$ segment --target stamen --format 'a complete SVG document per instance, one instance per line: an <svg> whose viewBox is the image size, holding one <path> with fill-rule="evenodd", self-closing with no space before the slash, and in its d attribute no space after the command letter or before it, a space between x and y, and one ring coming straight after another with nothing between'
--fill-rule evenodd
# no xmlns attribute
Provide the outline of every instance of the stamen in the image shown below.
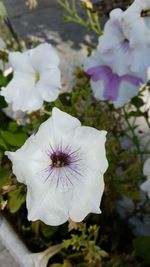
<svg viewBox="0 0 150 267"><path fill-rule="evenodd" d="M37 83L40 79L40 75L38 71L36 71L35 74L35 83Z"/></svg>
<svg viewBox="0 0 150 267"><path fill-rule="evenodd" d="M45 168L45 172L48 173L48 174L44 182L50 181L50 185L55 184L56 188L56 189L61 188L63 192L64 191L68 190L70 186L74 186L73 185L74 180L78 180L82 175L82 161L80 148L75 150L70 146L68 145L63 148L62 142L60 142L59 145L57 144L54 149L50 143L50 149L46 151L46 153L50 160L50 165Z"/></svg>

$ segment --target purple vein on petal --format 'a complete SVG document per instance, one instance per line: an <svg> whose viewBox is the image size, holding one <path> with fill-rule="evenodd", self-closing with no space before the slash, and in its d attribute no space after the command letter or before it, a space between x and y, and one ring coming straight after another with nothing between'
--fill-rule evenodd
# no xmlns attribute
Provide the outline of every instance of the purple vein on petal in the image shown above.
<svg viewBox="0 0 150 267"><path fill-rule="evenodd" d="M103 65L99 66L98 66L90 68L87 70L87 74L91 76L92 81L96 82L100 80L103 80L104 84L104 90L103 95L105 99L114 101L117 100L117 99L119 95L119 89L121 82L125 81L135 86L138 86L143 83L143 80L139 77L127 74L122 76L116 75L118 74L113 73L111 68L107 66Z"/></svg>
<svg viewBox="0 0 150 267"><path fill-rule="evenodd" d="M127 81L127 82L132 84L136 86L138 86L143 83L145 82L139 77L130 75L126 74L128 75L125 75L121 76L121 81Z"/></svg>
<svg viewBox="0 0 150 267"><path fill-rule="evenodd" d="M110 73L109 77L106 77L108 78L104 80L104 91L103 95L105 99L114 101L118 98L119 92L120 80L118 75L111 73Z"/></svg>
<svg viewBox="0 0 150 267"><path fill-rule="evenodd" d="M120 83L121 82L118 75L117 74L113 74L111 68L107 66L103 65L101 66L99 66L91 68L87 70L87 74L91 76L91 79L95 82L99 80L103 80L104 82L104 91L103 95L105 99L115 101L118 97L119 93L119 89Z"/></svg>
<svg viewBox="0 0 150 267"><path fill-rule="evenodd" d="M103 80L108 74L109 76L109 74L111 70L109 67L105 66L95 66L97 67L93 67L89 69L86 71L89 76L91 76L91 79L96 82L96 81L101 80Z"/></svg>

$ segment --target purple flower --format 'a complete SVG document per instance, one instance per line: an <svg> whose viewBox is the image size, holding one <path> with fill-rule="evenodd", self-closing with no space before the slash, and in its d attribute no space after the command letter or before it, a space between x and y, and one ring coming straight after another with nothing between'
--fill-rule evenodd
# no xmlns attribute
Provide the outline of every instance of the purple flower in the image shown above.
<svg viewBox="0 0 150 267"><path fill-rule="evenodd" d="M146 73L150 60L150 47L140 47L137 45L132 45L131 39L132 39L130 35L125 34L126 28L127 27L123 27L122 20L124 13L120 8L112 10L110 14L110 18L105 25L104 34L99 38L99 42L97 52L101 54L101 59L103 60L104 64L110 66L114 72L118 74L118 75L122 75L126 74L130 72L139 73ZM138 40L138 35L137 38Z"/></svg>

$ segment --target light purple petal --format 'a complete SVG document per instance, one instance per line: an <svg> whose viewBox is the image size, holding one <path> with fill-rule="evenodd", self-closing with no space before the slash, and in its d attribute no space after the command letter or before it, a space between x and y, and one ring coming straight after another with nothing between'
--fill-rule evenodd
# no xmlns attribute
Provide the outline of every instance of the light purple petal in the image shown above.
<svg viewBox="0 0 150 267"><path fill-rule="evenodd" d="M87 74L91 76L91 80L94 82L99 82L97 81L102 80L104 83L104 90L103 95L104 99L108 100L115 101L118 99L119 95L119 91L121 83L125 81L132 85L137 87L144 82L143 81L140 77L139 77L127 74L125 75L119 76L118 74L114 73L113 72L111 68L105 65L100 65L102 66L98 66L90 68L87 70Z"/></svg>
<svg viewBox="0 0 150 267"><path fill-rule="evenodd" d="M110 72L110 76L105 79L104 82L104 93L103 95L105 99L115 101L118 97L119 93L120 79L118 75L111 73Z"/></svg>
<svg viewBox="0 0 150 267"><path fill-rule="evenodd" d="M120 77L121 81L125 80L126 81L136 86L138 86L143 83L145 82L139 77L130 75L126 74L128 75L124 75Z"/></svg>

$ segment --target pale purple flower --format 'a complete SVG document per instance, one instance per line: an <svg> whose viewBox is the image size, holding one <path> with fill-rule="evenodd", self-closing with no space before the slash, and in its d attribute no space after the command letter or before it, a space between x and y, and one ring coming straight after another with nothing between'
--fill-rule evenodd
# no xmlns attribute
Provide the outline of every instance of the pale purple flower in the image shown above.
<svg viewBox="0 0 150 267"><path fill-rule="evenodd" d="M20 149L15 152L8 152L6 153L13 163L13 172L19 181L27 185L27 199L28 219L34 221L39 219L50 225L58 225L64 223L70 218L74 221L78 222L83 220L87 214L91 212L96 213L100 213L99 207L104 188L103 175L107 168L107 161L105 153L105 140L106 132L97 130L91 127L81 126L79 120L63 112L55 107L52 112L52 117L42 124L36 134L31 136Z"/></svg>
<svg viewBox="0 0 150 267"><path fill-rule="evenodd" d="M118 74L113 72L113 71L109 66L104 64L102 60L100 58L100 53L97 57L97 51L96 53L90 57L86 59L84 64L84 68L86 72L91 78L91 86L94 93L94 95L97 99L104 100L109 100L113 102L115 106L116 107L120 107L122 106L138 93L139 87L143 82L143 80L138 76L133 75L135 74L129 73L128 73L124 75L118 75Z"/></svg>
<svg viewBox="0 0 150 267"><path fill-rule="evenodd" d="M124 34L124 30L125 30L121 22L123 17L124 13L121 9L114 9L110 14L110 18L105 25L104 32L104 34L100 37L99 38L99 44L97 50L101 55L101 57L105 64L110 66L112 68L113 72L117 73L119 75L123 75L129 73L130 71L132 72L141 73L142 75L144 72L146 77L146 71L150 63L150 47L144 48L139 47L135 45L133 47L130 39L129 36L128 36Z"/></svg>
<svg viewBox="0 0 150 267"><path fill-rule="evenodd" d="M126 10L122 16L121 22L124 30L124 33L130 40L131 45L134 49L134 47L145 48L145 50L147 46L150 46L150 1L148 0L135 0L131 6Z"/></svg>

